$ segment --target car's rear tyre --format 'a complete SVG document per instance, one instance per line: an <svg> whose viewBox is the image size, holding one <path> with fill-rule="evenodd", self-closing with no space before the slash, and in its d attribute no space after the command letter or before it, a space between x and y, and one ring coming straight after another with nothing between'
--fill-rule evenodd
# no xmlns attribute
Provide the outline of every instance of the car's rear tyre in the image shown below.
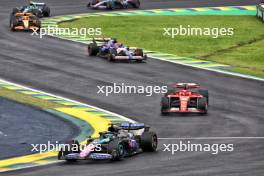
<svg viewBox="0 0 264 176"><path fill-rule="evenodd" d="M135 56L142 56L142 58L144 54L143 53L143 49L140 49L139 48L135 49L135 53L134 51Z"/></svg>
<svg viewBox="0 0 264 176"><path fill-rule="evenodd" d="M208 90L199 89L198 92L200 94L204 96L207 100L207 105L209 105L209 94Z"/></svg>
<svg viewBox="0 0 264 176"><path fill-rule="evenodd" d="M165 111L168 110L170 108L170 104L169 99L168 97L162 97L161 102L161 115L165 115L163 116L168 115L168 112Z"/></svg>
<svg viewBox="0 0 264 176"><path fill-rule="evenodd" d="M135 0L134 8L140 8L140 1L139 0Z"/></svg>
<svg viewBox="0 0 264 176"><path fill-rule="evenodd" d="M199 98L198 101L198 105L197 109L201 110L202 112L202 114L207 114L208 109L207 98L205 97L201 97L203 98Z"/></svg>
<svg viewBox="0 0 264 176"><path fill-rule="evenodd" d="M34 9L32 12L33 14L39 18L43 17L43 13L39 10L38 9Z"/></svg>
<svg viewBox="0 0 264 176"><path fill-rule="evenodd" d="M16 31L15 28L15 27L17 24L15 20L11 20L10 23L10 30L14 32Z"/></svg>
<svg viewBox="0 0 264 176"><path fill-rule="evenodd" d="M43 11L44 12L42 12L44 17L50 17L51 16L50 13L50 8L49 7L45 7Z"/></svg>
<svg viewBox="0 0 264 176"><path fill-rule="evenodd" d="M108 1L107 4L107 9L111 10L115 10L115 6L114 1Z"/></svg>
<svg viewBox="0 0 264 176"><path fill-rule="evenodd" d="M99 47L96 45L98 44L92 43L88 45L88 55L91 56L96 56L97 55L99 51Z"/></svg>
<svg viewBox="0 0 264 176"><path fill-rule="evenodd" d="M111 48L107 56L107 60L110 62L111 62L115 60L115 55L116 57L117 53L115 49Z"/></svg>
<svg viewBox="0 0 264 176"><path fill-rule="evenodd" d="M115 140L111 141L108 145L108 151L109 149L111 156L112 154L112 160L115 161L122 160L120 159L124 158L125 154L125 147L122 142L121 142L117 140Z"/></svg>
<svg viewBox="0 0 264 176"><path fill-rule="evenodd" d="M158 143L158 139L156 133L149 131L145 132L144 131L142 135L141 136L140 142L140 146L144 153L145 152L155 152L157 149Z"/></svg>
<svg viewBox="0 0 264 176"><path fill-rule="evenodd" d="M89 3L87 3L91 5L90 6L92 5L96 5L98 2L98 0L93 0Z"/></svg>
<svg viewBox="0 0 264 176"><path fill-rule="evenodd" d="M17 8L13 8L12 10L12 14L15 14L19 12L19 9Z"/></svg>
<svg viewBox="0 0 264 176"><path fill-rule="evenodd" d="M114 61L114 57L112 53L111 55L110 52L107 57L107 59L109 62L113 62Z"/></svg>

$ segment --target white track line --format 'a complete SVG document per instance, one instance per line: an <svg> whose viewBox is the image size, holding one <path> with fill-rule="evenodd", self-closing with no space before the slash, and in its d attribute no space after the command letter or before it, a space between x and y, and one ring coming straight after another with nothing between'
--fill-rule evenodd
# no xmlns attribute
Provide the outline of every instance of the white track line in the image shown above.
<svg viewBox="0 0 264 176"><path fill-rule="evenodd" d="M83 103L67 98L60 96L55 95L50 93L48 93L44 91L39 90L31 88L28 87L20 84L15 83L2 79L0 79L1 82L3 82L13 85L27 89L38 92L51 96L62 99L73 102L74 103L89 107L94 108L107 113L112 114L126 121L133 123L137 122L133 120L125 117L121 115L115 113L104 109L102 109L98 107L90 105Z"/></svg>
<svg viewBox="0 0 264 176"><path fill-rule="evenodd" d="M181 65L187 66L200 69L204 70L211 71L227 75L231 75L237 77L245 78L247 79L251 79L259 81L263 81L264 83L264 79L262 78L257 77L248 75L241 74L233 72L226 71L218 69L207 68L203 68L193 65L182 63L177 62L170 60L164 59L157 57L149 57L151 58L159 60L168 62Z"/></svg>

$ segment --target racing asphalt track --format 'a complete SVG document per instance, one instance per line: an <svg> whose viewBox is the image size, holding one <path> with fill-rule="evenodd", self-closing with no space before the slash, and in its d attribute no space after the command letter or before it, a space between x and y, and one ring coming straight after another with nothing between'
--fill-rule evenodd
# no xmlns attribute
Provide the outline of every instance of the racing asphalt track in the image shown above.
<svg viewBox="0 0 264 176"><path fill-rule="evenodd" d="M193 137L264 136L263 126L264 122L264 97L263 93L264 83L256 81L233 77L156 60L148 60L146 64L139 64L109 63L103 59L87 56L85 46L78 44L49 38L39 39L22 32L11 33L8 28L8 19L11 8L17 5L19 1L7 0L0 1L0 77L18 83L93 105L106 109L144 123L148 124L158 133L159 137ZM124 176L133 175L217 175L262 176L264 171L263 165L264 157L264 139L222 139L220 140L191 140L192 142L209 143L234 143L235 152L213 155L208 153L186 152L179 152L174 155L160 151L154 154L144 153L117 163L105 162L81 162L75 165L70 165L63 163L56 164L44 167L15 171L15 176L48 176L61 175L65 176L106 175L120 175ZM161 117L159 111L160 94L149 97L134 95L114 95L106 97L102 95L97 95L97 85L109 85L114 82L131 83L137 85L170 85L176 82L197 82L210 90L210 107L208 116L177 116ZM142 8L160 8L233 5L242 5L257 4L257 0L210 0L184 0L180 1L166 0L149 0L142 2ZM82 0L56 0L46 0L51 7L53 15L89 12L85 7L86 2ZM160 144L165 143L178 143L178 140L160 140ZM14 175L14 173L5 173L1 175Z"/></svg>
<svg viewBox="0 0 264 176"><path fill-rule="evenodd" d="M15 157L23 153L29 153L32 148L31 144L40 144L49 141L54 144L57 141L65 141L72 137L77 136L79 131L73 124L67 123L63 120L51 114L35 108L26 105L20 104L0 97L0 122L0 152L1 150L0 160L6 158L11 157ZM63 131L60 129L66 129Z"/></svg>

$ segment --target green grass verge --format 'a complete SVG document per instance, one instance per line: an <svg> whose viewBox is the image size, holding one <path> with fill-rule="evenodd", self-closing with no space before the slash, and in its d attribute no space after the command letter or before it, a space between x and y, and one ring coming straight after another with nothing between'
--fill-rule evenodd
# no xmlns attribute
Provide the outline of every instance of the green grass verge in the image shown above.
<svg viewBox="0 0 264 176"><path fill-rule="evenodd" d="M215 55L210 56L205 59L212 60L218 62L225 63L229 63L235 67L231 68L228 68L227 70L244 74L254 75L255 76L264 78L264 48L264 40L262 40L253 43L232 49L225 52L221 52Z"/></svg>
<svg viewBox="0 0 264 176"><path fill-rule="evenodd" d="M62 107L67 107L62 105L61 104L50 102L46 100L41 99L32 97L32 96L21 93L19 93L13 90L11 90L4 88L0 88L0 96L5 98L8 99L24 104L32 106L37 108L44 109L50 109Z"/></svg>
<svg viewBox="0 0 264 176"><path fill-rule="evenodd" d="M264 36L263 23L254 16L153 16L149 17L145 16L137 16L129 17L125 16L121 17L107 17L96 17L84 18L71 22L65 22L60 24L60 27L79 28L94 28L101 27L102 29L103 37L112 37L116 38L121 42L129 46L135 46L166 53L175 54L180 56L210 60L230 65L235 66L232 71L264 77L263 58L263 52L260 47L263 43ZM177 36L173 39L163 35L163 28L172 28L179 27L179 25L203 28L234 28L234 36L221 36L216 39L212 38L212 36ZM261 40L258 42L249 44L247 43L255 39Z"/></svg>

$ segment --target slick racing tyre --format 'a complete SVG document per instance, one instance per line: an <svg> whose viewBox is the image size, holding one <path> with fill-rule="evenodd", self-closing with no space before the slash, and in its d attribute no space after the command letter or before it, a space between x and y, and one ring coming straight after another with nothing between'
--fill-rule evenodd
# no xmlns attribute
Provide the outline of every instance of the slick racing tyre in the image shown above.
<svg viewBox="0 0 264 176"><path fill-rule="evenodd" d="M145 152L155 152L157 150L158 140L156 133L149 131L145 131L141 136L140 142L140 146L144 153Z"/></svg>
<svg viewBox="0 0 264 176"><path fill-rule="evenodd" d="M209 94L208 90L204 90L200 89L199 88L198 93L204 96L207 100L207 105L209 105Z"/></svg>
<svg viewBox="0 0 264 176"><path fill-rule="evenodd" d="M208 106L206 97L201 97L203 98L199 98L198 101L198 105L197 109L201 110L202 112L203 110L203 114L207 114L207 112Z"/></svg>
<svg viewBox="0 0 264 176"><path fill-rule="evenodd" d="M136 8L140 8L140 1L139 0L135 0L134 3L133 7Z"/></svg>
<svg viewBox="0 0 264 176"><path fill-rule="evenodd" d="M16 31L15 28L17 24L16 20L11 19L10 22L10 30L12 31Z"/></svg>
<svg viewBox="0 0 264 176"><path fill-rule="evenodd" d="M136 49L135 50L134 55L137 56L142 56L143 58L143 50L138 48Z"/></svg>
<svg viewBox="0 0 264 176"><path fill-rule="evenodd" d="M41 11L37 9L34 9L32 12L33 14L39 18L43 17L43 15Z"/></svg>
<svg viewBox="0 0 264 176"><path fill-rule="evenodd" d="M169 109L170 107L169 98L167 97L162 97L161 102L161 115L167 115L168 113L169 112L164 112L164 111Z"/></svg>
<svg viewBox="0 0 264 176"><path fill-rule="evenodd" d="M120 159L124 158L125 154L125 147L123 143L117 140L115 140L111 141L108 145L108 151L110 151L110 153L112 156L112 160L115 161L122 160Z"/></svg>
<svg viewBox="0 0 264 176"><path fill-rule="evenodd" d="M88 4L92 5L96 5L99 1L97 0L93 0Z"/></svg>
<svg viewBox="0 0 264 176"><path fill-rule="evenodd" d="M98 44L92 43L88 45L88 55L91 56L96 56L97 55L99 51L99 47L96 45Z"/></svg>
<svg viewBox="0 0 264 176"><path fill-rule="evenodd" d="M46 6L43 10L42 13L43 13L43 17L50 17L51 16L50 12L50 8Z"/></svg>
<svg viewBox="0 0 264 176"><path fill-rule="evenodd" d="M115 55L116 57L117 53L115 49L110 49L110 50L107 57L108 61L111 62L115 60Z"/></svg>
<svg viewBox="0 0 264 176"><path fill-rule="evenodd" d="M13 15L19 12L19 9L18 8L14 8L13 7L12 12Z"/></svg>
<svg viewBox="0 0 264 176"><path fill-rule="evenodd" d="M107 2L107 9L111 10L115 10L115 2L112 0L111 0Z"/></svg>

